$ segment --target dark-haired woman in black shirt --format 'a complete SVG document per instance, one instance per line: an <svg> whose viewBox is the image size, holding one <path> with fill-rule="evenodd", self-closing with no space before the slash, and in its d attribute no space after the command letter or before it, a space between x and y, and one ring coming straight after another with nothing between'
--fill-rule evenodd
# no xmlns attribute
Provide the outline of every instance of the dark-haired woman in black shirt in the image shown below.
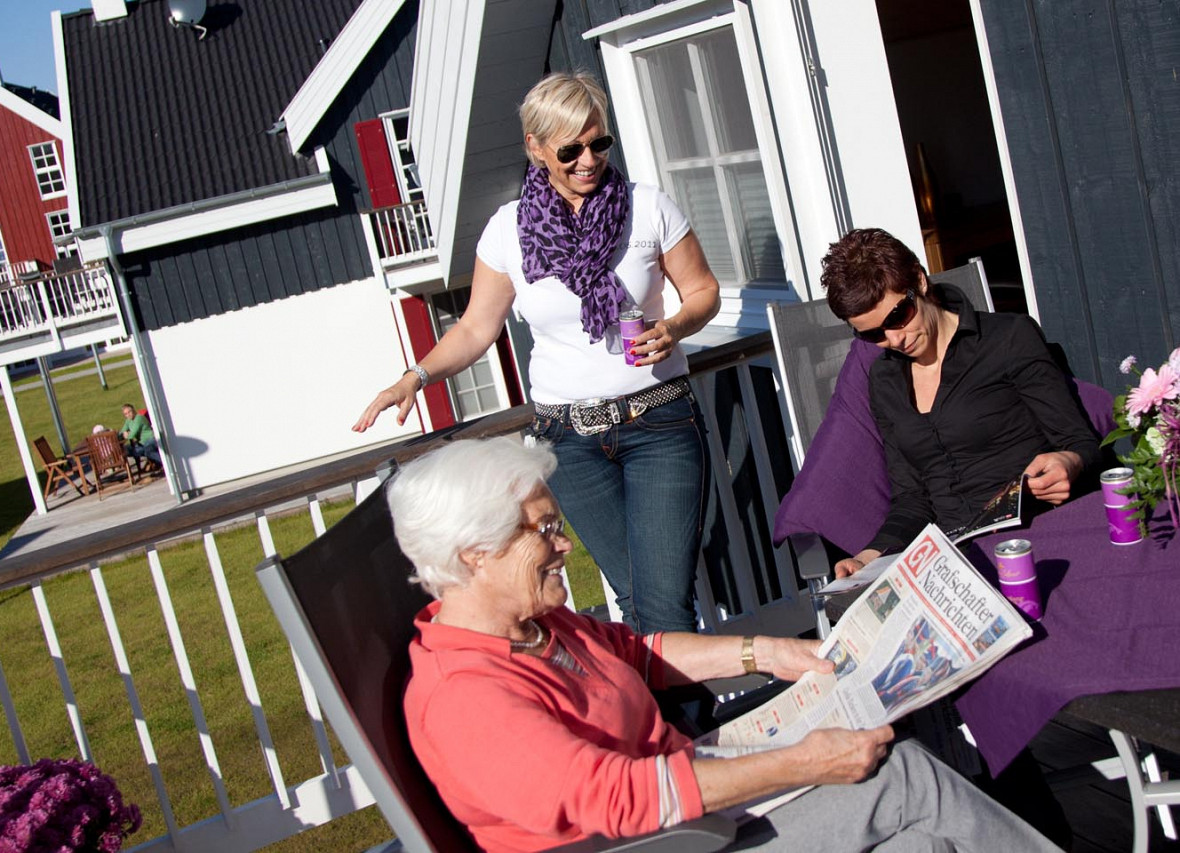
<svg viewBox="0 0 1180 853"><path fill-rule="evenodd" d="M931 285L915 255L902 243L880 229L853 230L833 246L824 260L823 281L833 313L851 324L856 335L886 349L870 371L870 404L883 441L891 486L891 508L876 536L865 549L835 566L837 576L849 575L880 554L904 548L931 520L948 530L968 523L1001 487L1024 472L1034 498L1056 505L1070 498L1073 485L1099 461L1098 440L1070 392L1068 382L1052 358L1038 324L1025 315L977 313L958 289Z"/></svg>

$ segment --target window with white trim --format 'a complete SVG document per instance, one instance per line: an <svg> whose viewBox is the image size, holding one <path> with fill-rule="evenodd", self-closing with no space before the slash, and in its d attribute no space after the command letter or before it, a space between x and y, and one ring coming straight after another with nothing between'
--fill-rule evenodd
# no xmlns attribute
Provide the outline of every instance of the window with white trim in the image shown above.
<svg viewBox="0 0 1180 853"><path fill-rule="evenodd" d="M65 186L64 177L57 154L56 144L52 141L31 145L28 149L39 190L42 199L57 197L65 193Z"/></svg>
<svg viewBox="0 0 1180 853"><path fill-rule="evenodd" d="M662 186L689 218L714 273L722 283L742 285L755 281L784 282L786 274L733 28L719 27L634 52L637 77Z"/></svg>
<svg viewBox="0 0 1180 853"><path fill-rule="evenodd" d="M46 218L51 235L55 242L55 249L58 257L65 257L72 254L72 245L60 245L56 243L57 238L66 236L71 232L69 214L67 209L46 213Z"/></svg>
<svg viewBox="0 0 1180 853"><path fill-rule="evenodd" d="M458 419L464 421L504 409L508 405L501 401L500 385L497 381L498 366L493 364L492 358L496 358L496 350L494 346L470 366L446 380ZM456 323L468 306L470 287L457 290L435 293L430 296L433 317L437 325L436 334L439 341Z"/></svg>
<svg viewBox="0 0 1180 853"><path fill-rule="evenodd" d="M396 168L398 184L403 202L421 201L424 196L424 190L419 180L416 160L409 142L409 108L392 111L383 115L392 160Z"/></svg>

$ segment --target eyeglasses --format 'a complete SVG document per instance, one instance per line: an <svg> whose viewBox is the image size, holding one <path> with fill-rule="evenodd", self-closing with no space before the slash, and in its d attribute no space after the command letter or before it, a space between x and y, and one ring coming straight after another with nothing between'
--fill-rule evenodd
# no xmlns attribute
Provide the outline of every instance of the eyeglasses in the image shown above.
<svg viewBox="0 0 1180 853"><path fill-rule="evenodd" d="M578 142L570 143L556 148L556 158L560 164L568 164L574 161L583 153L584 149L588 147L594 154L601 155L610 149L615 141L612 135L603 135L587 143Z"/></svg>
<svg viewBox="0 0 1180 853"><path fill-rule="evenodd" d="M535 531L548 538L552 538L558 535L565 535L565 518L559 518L555 520L542 522L522 522L519 526L523 529Z"/></svg>
<svg viewBox="0 0 1180 853"><path fill-rule="evenodd" d="M855 336L867 342L877 344L886 340L886 330L897 330L902 328L912 321L917 311L916 298L916 293L912 289L906 291L904 296L885 317L880 326L863 330L853 330Z"/></svg>

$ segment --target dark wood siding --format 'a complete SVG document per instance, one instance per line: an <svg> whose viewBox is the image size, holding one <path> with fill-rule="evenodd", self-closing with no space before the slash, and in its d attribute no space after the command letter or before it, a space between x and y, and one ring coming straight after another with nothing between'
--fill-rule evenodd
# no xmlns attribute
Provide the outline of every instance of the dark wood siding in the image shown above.
<svg viewBox="0 0 1180 853"><path fill-rule="evenodd" d="M338 192L343 204L355 211L373 208L353 126L358 122L373 119L392 110L408 107L412 82L413 56L418 10L418 0L410 0L401 9L383 38L379 40L359 67L348 87L341 94L308 141L305 147L309 152L314 145L325 145L328 151ZM343 197L348 195L349 201L346 205Z"/></svg>
<svg viewBox="0 0 1180 853"><path fill-rule="evenodd" d="M622 16L644 11L671 0L559 0L557 16L550 43L548 71L587 71L595 75L605 86L606 77L597 40L583 40L582 33L616 20ZM611 153L611 162L626 175L625 151L617 144ZM610 120L612 126L618 126L612 113Z"/></svg>
<svg viewBox="0 0 1180 853"><path fill-rule="evenodd" d="M360 66L351 81L322 119L304 149L310 153L318 145L326 146L339 205L121 257L142 329L153 330L373 276L359 213L369 206L368 192L353 127L357 121L369 120L391 110L408 106L418 2L409 0Z"/></svg>
<svg viewBox="0 0 1180 853"><path fill-rule="evenodd" d="M150 331L365 278L373 275L358 217L327 209L121 257L136 308L139 327Z"/></svg>
<svg viewBox="0 0 1180 853"><path fill-rule="evenodd" d="M1180 195L1175 164L1180 161L1180 90L1175 71L1180 65L1180 10L1175 4L1146 0L983 0L982 5L1042 323L1049 337L1062 343L1075 373L1117 392L1126 385L1117 365L1128 354L1136 355L1142 365L1157 366L1180 341Z"/></svg>

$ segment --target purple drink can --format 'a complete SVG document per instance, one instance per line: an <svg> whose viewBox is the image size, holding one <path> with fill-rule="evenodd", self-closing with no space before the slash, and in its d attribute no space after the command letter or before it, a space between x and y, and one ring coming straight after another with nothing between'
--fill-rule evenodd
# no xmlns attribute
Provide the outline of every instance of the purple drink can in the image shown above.
<svg viewBox="0 0 1180 853"><path fill-rule="evenodd" d="M626 364L634 365L637 359L643 357L630 354L633 343L633 339L645 331L644 315L641 310L635 309L621 312L619 316L620 335L622 339L623 352Z"/></svg>
<svg viewBox="0 0 1180 853"><path fill-rule="evenodd" d="M998 543L994 549L999 580L1006 583L1016 583L1023 582L1036 577L1035 564L1032 552L1031 541L1024 539L1010 539Z"/></svg>
<svg viewBox="0 0 1180 853"><path fill-rule="evenodd" d="M1106 506L1105 508L1108 524L1108 529L1111 543L1117 545L1126 545L1133 544L1143 541L1138 520L1133 517L1135 509L1129 506Z"/></svg>
<svg viewBox="0 0 1180 853"><path fill-rule="evenodd" d="M1011 539L998 543L994 550L1001 591L1007 599L1033 620L1041 620L1043 612L1031 543L1024 539Z"/></svg>
<svg viewBox="0 0 1180 853"><path fill-rule="evenodd" d="M1114 545L1128 545L1143 541L1138 521L1132 517L1136 509L1129 505L1138 498L1133 494L1120 494L1119 490L1126 488L1132 480L1133 472L1129 467L1108 469L1100 475L1110 540Z"/></svg>

